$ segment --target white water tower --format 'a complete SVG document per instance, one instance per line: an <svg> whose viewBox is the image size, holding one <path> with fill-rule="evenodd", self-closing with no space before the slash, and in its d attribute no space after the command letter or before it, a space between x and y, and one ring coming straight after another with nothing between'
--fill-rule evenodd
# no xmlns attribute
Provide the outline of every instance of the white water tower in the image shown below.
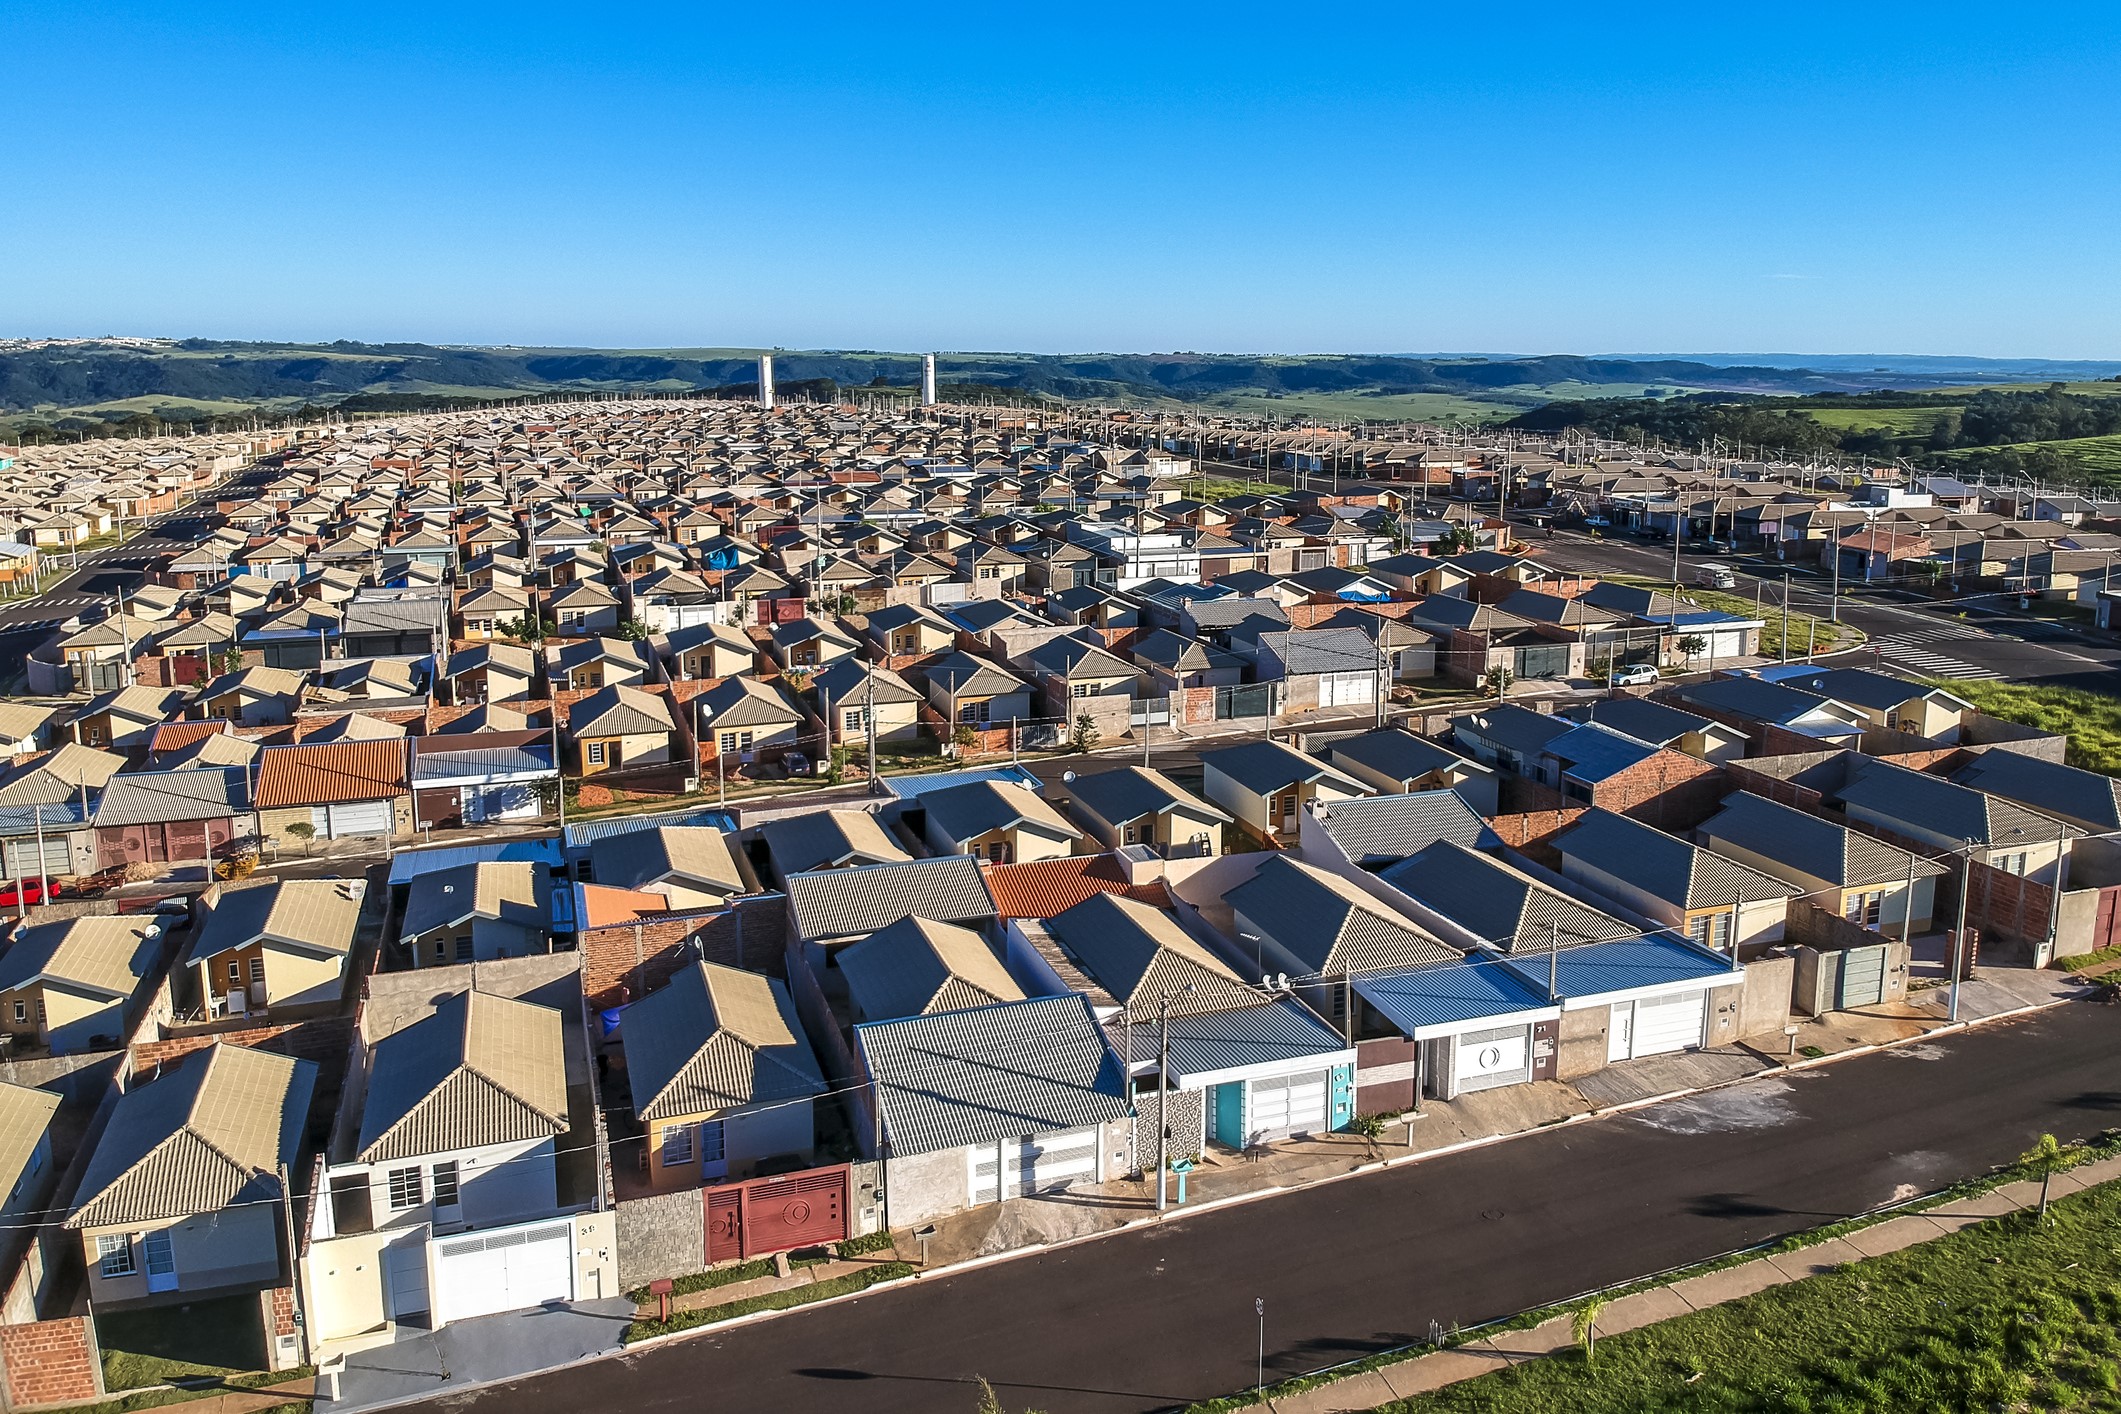
<svg viewBox="0 0 2121 1414"><path fill-rule="evenodd" d="M758 362L758 372L759 394L762 407L771 410L775 405L773 358L771 354L760 355Z"/></svg>
<svg viewBox="0 0 2121 1414"><path fill-rule="evenodd" d="M936 359L933 353L924 355L924 366L921 399L923 406L933 406L937 403L936 382Z"/></svg>

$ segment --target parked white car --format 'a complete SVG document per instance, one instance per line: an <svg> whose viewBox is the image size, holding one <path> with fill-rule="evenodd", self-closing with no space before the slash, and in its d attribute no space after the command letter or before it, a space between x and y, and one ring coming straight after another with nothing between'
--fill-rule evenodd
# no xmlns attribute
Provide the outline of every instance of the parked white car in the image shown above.
<svg viewBox="0 0 2121 1414"><path fill-rule="evenodd" d="M1639 686L1655 684L1659 679L1659 674L1653 666L1646 664L1634 664L1617 669L1612 676L1612 684L1618 686Z"/></svg>

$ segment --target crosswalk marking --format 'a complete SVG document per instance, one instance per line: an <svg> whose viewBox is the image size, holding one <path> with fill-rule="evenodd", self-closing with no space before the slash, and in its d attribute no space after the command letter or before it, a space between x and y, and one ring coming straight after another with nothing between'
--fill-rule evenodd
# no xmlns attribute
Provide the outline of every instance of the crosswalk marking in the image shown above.
<svg viewBox="0 0 2121 1414"><path fill-rule="evenodd" d="M1883 656L1932 676L1957 680L2002 680L2003 674L1942 653L1914 645L1989 636L1975 631L1936 629L1890 635L1872 640L1872 646Z"/></svg>

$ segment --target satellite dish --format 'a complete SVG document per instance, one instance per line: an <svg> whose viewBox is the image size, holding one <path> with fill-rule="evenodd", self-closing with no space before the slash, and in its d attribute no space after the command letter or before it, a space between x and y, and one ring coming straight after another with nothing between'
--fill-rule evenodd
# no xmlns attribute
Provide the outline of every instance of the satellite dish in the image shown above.
<svg viewBox="0 0 2121 1414"><path fill-rule="evenodd" d="M1073 770L1063 771L1062 778L1063 782L1072 784L1076 778L1076 774Z"/></svg>
<svg viewBox="0 0 2121 1414"><path fill-rule="evenodd" d="M1282 990L1287 990L1289 986L1289 980L1288 976L1285 972L1277 975L1277 985Z"/></svg>

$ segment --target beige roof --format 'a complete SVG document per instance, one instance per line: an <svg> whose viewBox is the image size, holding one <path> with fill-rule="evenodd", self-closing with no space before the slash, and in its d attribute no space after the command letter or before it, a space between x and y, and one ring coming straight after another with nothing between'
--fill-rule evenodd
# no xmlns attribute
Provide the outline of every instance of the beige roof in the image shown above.
<svg viewBox="0 0 2121 1414"><path fill-rule="evenodd" d="M47 1090L0 1082L0 1193L10 1192L19 1180L38 1144L43 1138L62 1099L58 1094Z"/></svg>
<svg viewBox="0 0 2121 1414"><path fill-rule="evenodd" d="M462 992L443 999L431 1015L376 1042L372 1052L357 1155L361 1162L381 1162L460 1149L554 1137L569 1129L560 1013L552 1008L484 993Z"/></svg>
<svg viewBox="0 0 2121 1414"><path fill-rule="evenodd" d="M214 733L198 739L187 746L156 757L155 763L161 770L175 770L242 765L249 765L261 748L256 741L224 733Z"/></svg>
<svg viewBox="0 0 2121 1414"><path fill-rule="evenodd" d="M46 753L19 761L11 778L0 789L0 805L56 804L76 797L84 784L91 790L99 790L128 763L123 755L67 742Z"/></svg>
<svg viewBox="0 0 2121 1414"><path fill-rule="evenodd" d="M710 827L669 826L601 837L591 847L592 866L598 882L631 889L674 879L696 881L726 893L742 893L746 886L724 834Z"/></svg>
<svg viewBox="0 0 2121 1414"><path fill-rule="evenodd" d="M700 961L675 975L667 985L626 1009L621 1027L629 1080L637 1115L646 1121L713 1113L752 1104L765 1104L821 1094L828 1088L786 989L776 978Z"/></svg>
<svg viewBox="0 0 2121 1414"><path fill-rule="evenodd" d="M22 703L0 703L0 740L11 741L27 740L59 712L60 708Z"/></svg>
<svg viewBox="0 0 2121 1414"><path fill-rule="evenodd" d="M1023 999L1025 995L978 932L964 927L909 915L840 952L837 960L852 996L866 1021L888 1020Z"/></svg>
<svg viewBox="0 0 2121 1414"><path fill-rule="evenodd" d="M361 907L363 884L348 879L288 880L224 890L199 927L187 961L189 965L212 958L215 954L263 940L280 943L308 953L345 955L351 951Z"/></svg>
<svg viewBox="0 0 2121 1414"><path fill-rule="evenodd" d="M197 1214L280 1198L279 1169L296 1161L317 1072L313 1062L218 1043L179 1062L175 1070L136 1087L121 1098L87 1168L68 1227L122 1225Z"/></svg>
<svg viewBox="0 0 2121 1414"><path fill-rule="evenodd" d="M407 736L406 728L396 723L357 711L345 713L315 730L306 732L302 739L306 743L345 741L373 741L402 739Z"/></svg>
<svg viewBox="0 0 2121 1414"><path fill-rule="evenodd" d="M0 958L0 992L39 982L116 998L127 998L152 967L159 942L155 919L147 915L89 916L35 925L19 932Z"/></svg>

